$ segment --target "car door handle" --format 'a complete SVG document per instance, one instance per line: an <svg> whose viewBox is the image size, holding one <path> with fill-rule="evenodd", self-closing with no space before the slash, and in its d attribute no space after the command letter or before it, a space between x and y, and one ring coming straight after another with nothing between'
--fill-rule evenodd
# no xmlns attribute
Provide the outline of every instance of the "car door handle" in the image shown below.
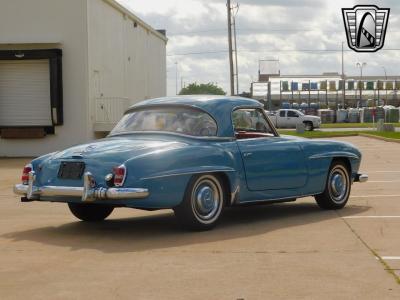
<svg viewBox="0 0 400 300"><path fill-rule="evenodd" d="M249 152L246 152L242 154L244 155L242 156L246 157L250 157L253 153Z"/></svg>

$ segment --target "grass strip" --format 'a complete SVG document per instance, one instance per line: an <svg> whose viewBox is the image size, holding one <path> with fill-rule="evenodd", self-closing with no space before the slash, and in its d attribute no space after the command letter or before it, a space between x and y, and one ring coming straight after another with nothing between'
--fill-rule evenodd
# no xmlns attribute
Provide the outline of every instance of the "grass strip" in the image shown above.
<svg viewBox="0 0 400 300"><path fill-rule="evenodd" d="M370 129L374 128L374 125L376 128L376 122L375 124L371 123L324 123L326 124L321 124L321 128L372 128ZM396 127L400 127L400 122L396 122L398 123L385 123L388 124L393 124L395 128Z"/></svg>
<svg viewBox="0 0 400 300"><path fill-rule="evenodd" d="M400 132L388 132L366 131L317 131L319 130L311 131L307 131L301 134L294 131L289 131L283 130L285 131L279 131L280 134L285 135L290 135L308 138L326 138L335 137L358 136L358 135L365 136L369 136L385 138L385 139L400 140Z"/></svg>

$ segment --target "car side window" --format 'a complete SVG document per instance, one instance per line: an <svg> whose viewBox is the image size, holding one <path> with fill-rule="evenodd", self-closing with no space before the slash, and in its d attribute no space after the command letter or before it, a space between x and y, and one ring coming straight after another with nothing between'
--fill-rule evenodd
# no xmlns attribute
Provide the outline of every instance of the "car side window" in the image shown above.
<svg viewBox="0 0 400 300"><path fill-rule="evenodd" d="M285 117L285 115L286 111L280 111L280 117Z"/></svg>
<svg viewBox="0 0 400 300"><path fill-rule="evenodd" d="M297 113L293 111L288 111L288 117L299 117Z"/></svg>
<svg viewBox="0 0 400 300"><path fill-rule="evenodd" d="M233 127L235 132L235 134L238 139L263 137L276 136L265 116L260 109L250 109L244 108L242 109L236 109L232 114Z"/></svg>

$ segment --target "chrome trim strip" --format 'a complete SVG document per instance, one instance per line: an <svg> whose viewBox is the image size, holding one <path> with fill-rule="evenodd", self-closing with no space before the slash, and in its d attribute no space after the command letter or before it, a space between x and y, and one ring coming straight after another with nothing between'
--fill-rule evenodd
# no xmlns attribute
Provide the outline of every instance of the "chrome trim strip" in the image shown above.
<svg viewBox="0 0 400 300"><path fill-rule="evenodd" d="M205 170L188 172L176 173L167 174L163 175L159 175L141 178L141 180L155 179L160 178L178 176L182 175L201 174L207 173L222 172L236 172L236 170L232 169L212 169L210 170Z"/></svg>
<svg viewBox="0 0 400 300"><path fill-rule="evenodd" d="M340 157L344 157L356 159L360 159L356 154L348 153L333 153L329 154L330 153L326 154L316 154L309 156L309 159L316 159L325 158Z"/></svg>
<svg viewBox="0 0 400 300"><path fill-rule="evenodd" d="M52 186L35 187L34 182L35 176L34 171L30 172L29 185L19 184L14 185L14 193L18 195L24 196L30 199L38 199L42 196L48 197L61 196L82 197L82 202L90 202L98 200L140 199L148 197L150 194L147 188L117 188L115 187L111 188L97 187L93 177L89 171L84 174L84 187Z"/></svg>
<svg viewBox="0 0 400 300"><path fill-rule="evenodd" d="M231 205L234 204L238 194L239 194L240 190L240 185L237 185L236 189L232 192L231 193L231 198L230 203Z"/></svg>
<svg viewBox="0 0 400 300"><path fill-rule="evenodd" d="M258 200L246 201L236 203L239 205L250 203L263 202L269 203L268 202L272 201L283 200L296 198L302 198L306 197L313 196L317 195L318 193L316 194L311 194L297 195L285 197L280 198L266 199L262 200Z"/></svg>

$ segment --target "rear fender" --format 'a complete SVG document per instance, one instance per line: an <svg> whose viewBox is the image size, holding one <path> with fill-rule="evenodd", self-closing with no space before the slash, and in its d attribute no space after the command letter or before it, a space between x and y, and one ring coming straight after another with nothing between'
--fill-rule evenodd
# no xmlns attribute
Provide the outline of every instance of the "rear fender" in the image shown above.
<svg viewBox="0 0 400 300"><path fill-rule="evenodd" d="M127 169L127 175L125 183L126 187L131 187L138 186L148 188L153 196L156 190L157 198L168 198L169 205L178 205L182 200L188 182L193 175L208 173L223 173L229 178L230 190L233 194L237 190L240 183L240 176L242 168L241 160L236 143L231 143L225 142L224 146L206 145L193 145L187 147L160 152L153 152L143 155L135 157L125 162Z"/></svg>

